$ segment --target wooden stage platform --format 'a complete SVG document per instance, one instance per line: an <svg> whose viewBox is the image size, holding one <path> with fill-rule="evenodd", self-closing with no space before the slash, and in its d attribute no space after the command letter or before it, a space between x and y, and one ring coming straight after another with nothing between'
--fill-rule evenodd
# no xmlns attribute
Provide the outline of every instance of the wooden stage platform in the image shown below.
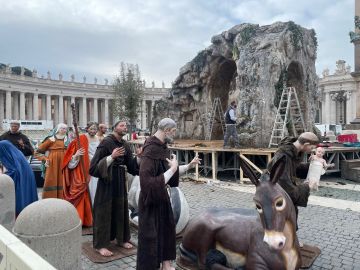
<svg viewBox="0 0 360 270"><path fill-rule="evenodd" d="M212 176L212 180L217 180L217 173L225 171L234 171L234 181L238 180L242 183L246 179L244 176L239 164L239 159L241 158L247 161L260 175L266 168L266 166L273 156L277 149L275 148L239 148L223 149L223 140L214 140L210 141L200 140L175 140L173 144L169 146L171 150L177 157L179 165L188 164L197 153L202 160L202 164L195 167L195 176L198 181L200 179L200 175L207 178L211 171ZM325 148L325 158L328 163L335 163L335 167L332 169L327 171L328 173L340 171L340 161L343 160L360 159L360 147L349 147L335 146L331 147ZM134 146L144 144L144 140L136 140L128 142ZM239 171L239 179L236 178ZM304 161L308 160L306 155Z"/></svg>

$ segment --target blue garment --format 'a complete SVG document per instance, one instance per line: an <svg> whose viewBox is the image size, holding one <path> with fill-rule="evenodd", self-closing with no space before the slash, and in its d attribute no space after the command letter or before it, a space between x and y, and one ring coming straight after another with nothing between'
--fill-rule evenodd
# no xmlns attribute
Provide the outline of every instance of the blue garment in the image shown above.
<svg viewBox="0 0 360 270"><path fill-rule="evenodd" d="M15 186L16 208L16 216L28 205L38 200L38 196L34 174L28 162L24 156L13 144L6 140L0 142L0 161L6 169L6 174L12 178L14 182Z"/></svg>

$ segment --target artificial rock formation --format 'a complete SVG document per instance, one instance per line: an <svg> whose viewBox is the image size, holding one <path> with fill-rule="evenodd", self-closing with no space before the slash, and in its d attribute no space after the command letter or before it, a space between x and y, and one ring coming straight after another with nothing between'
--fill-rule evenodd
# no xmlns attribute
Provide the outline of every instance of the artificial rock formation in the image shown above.
<svg viewBox="0 0 360 270"><path fill-rule="evenodd" d="M271 25L261 26L253 24L240 24L212 38L212 45L200 52L195 58L180 69L180 74L176 79L168 96L154 105L154 125L163 117L170 117L178 121L178 137L204 139L207 126L207 122L214 98L220 97L224 112L232 100L237 100L238 130L242 144L256 147L268 146L277 108L284 85L296 87L307 128L310 129L314 121L315 113L315 104L318 96L317 91L315 66L317 42L315 31L306 29L292 22L278 22ZM222 139L222 132L220 124L215 124L212 139Z"/></svg>

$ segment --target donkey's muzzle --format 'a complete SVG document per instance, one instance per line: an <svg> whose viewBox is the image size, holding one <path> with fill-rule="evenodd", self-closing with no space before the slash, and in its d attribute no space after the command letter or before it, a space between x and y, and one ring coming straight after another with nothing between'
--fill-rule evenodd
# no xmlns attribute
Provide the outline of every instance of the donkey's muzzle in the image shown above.
<svg viewBox="0 0 360 270"><path fill-rule="evenodd" d="M286 239L285 235L281 232L271 231L265 230L264 235L263 241L267 243L271 249L280 250L285 246L286 240Z"/></svg>

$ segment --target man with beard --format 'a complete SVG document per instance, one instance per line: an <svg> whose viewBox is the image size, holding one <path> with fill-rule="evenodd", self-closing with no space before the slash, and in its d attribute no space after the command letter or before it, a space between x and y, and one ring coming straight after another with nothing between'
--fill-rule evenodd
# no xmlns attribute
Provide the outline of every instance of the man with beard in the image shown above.
<svg viewBox="0 0 360 270"><path fill-rule="evenodd" d="M179 185L179 176L187 170L200 163L200 159L196 156L189 164L178 167L178 163L175 154L170 159L170 152L166 145L172 142L176 131L176 124L171 118L164 118L159 122L157 132L146 140L143 149L141 156L140 174L140 182L141 188L139 200L139 217L138 240L137 265L137 270L153 270L158 269L161 263L161 270L174 270L170 262L176 258L176 242L175 223L167 187L175 187Z"/></svg>
<svg viewBox="0 0 360 270"><path fill-rule="evenodd" d="M303 132L298 138L286 137L280 142L279 147L273 158L268 165L268 170L271 172L273 165L277 163L277 161L285 156L284 160L285 164L285 169L277 182L289 195L295 207L296 213L296 218L298 218L298 206L302 207L306 207L307 205L310 192L309 182L301 180L301 178L305 179L309 168L309 164L301 163L304 159L304 153L310 153L315 148L319 141L318 137L313 132Z"/></svg>
<svg viewBox="0 0 360 270"><path fill-rule="evenodd" d="M101 142L105 137L106 132L107 130L107 126L104 124L99 124L99 128L97 133L96 135Z"/></svg>
<svg viewBox="0 0 360 270"><path fill-rule="evenodd" d="M133 157L129 146L122 138L127 132L127 122L120 120L113 127L113 132L102 140L97 149L90 165L90 175L99 178L93 208L93 247L103 256L112 256L113 254L108 248L110 241L116 239L118 245L128 249L133 247L129 242L130 236L126 175L126 171L134 175L138 175L138 159Z"/></svg>
<svg viewBox="0 0 360 270"><path fill-rule="evenodd" d="M10 130L4 133L0 136L0 141L4 140L8 140L9 141L21 151L24 155L25 156L29 156L33 155L34 151L34 150L27 136L23 134L19 131L20 126L20 122L18 121L11 121L10 126Z"/></svg>
<svg viewBox="0 0 360 270"><path fill-rule="evenodd" d="M62 169L64 178L64 187L63 191L64 199L73 204L77 210L83 226L92 226L92 204L96 189L98 179L89 175L89 171L90 161L94 156L96 149L99 144L99 141L96 135L98 125L94 122L88 122L86 129L87 133L79 135L80 147L79 147L77 139L73 140L69 145L65 154L62 165Z"/></svg>

